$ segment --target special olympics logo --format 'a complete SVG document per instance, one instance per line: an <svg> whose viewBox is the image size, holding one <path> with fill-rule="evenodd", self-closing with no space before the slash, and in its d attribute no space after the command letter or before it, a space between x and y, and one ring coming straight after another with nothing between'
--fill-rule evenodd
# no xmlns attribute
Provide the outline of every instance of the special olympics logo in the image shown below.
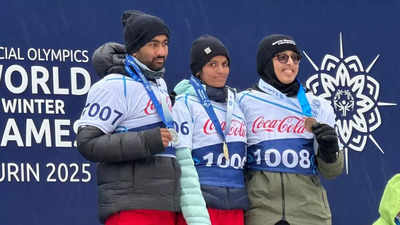
<svg viewBox="0 0 400 225"><path fill-rule="evenodd" d="M348 111L349 112L350 112L354 110L354 98L352 94L349 90L343 90L339 89L336 93L333 100L334 106L335 111L337 112L339 111L340 112L342 116L346 116Z"/></svg>
<svg viewBox="0 0 400 225"><path fill-rule="evenodd" d="M348 149L360 152L363 151L368 139L372 141L382 153L385 153L373 136L373 132L382 124L382 121L378 106L393 106L398 104L382 102L378 100L379 96L380 84L372 76L370 72L373 66L379 58L379 53L365 70L360 58L356 55L345 57L343 55L342 35L341 32L339 36L340 42L340 54L339 58L330 54L326 54L323 59L319 68L304 51L302 51L317 73L313 75L306 81L306 87L311 90L313 94L320 96L330 101L336 114L336 129L339 135L339 140L345 151L346 169L348 173Z"/></svg>

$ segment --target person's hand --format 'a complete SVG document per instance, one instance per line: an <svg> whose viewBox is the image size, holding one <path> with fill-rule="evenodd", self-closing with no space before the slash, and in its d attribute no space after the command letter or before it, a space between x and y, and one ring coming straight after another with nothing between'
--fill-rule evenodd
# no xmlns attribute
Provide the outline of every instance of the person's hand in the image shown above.
<svg viewBox="0 0 400 225"><path fill-rule="evenodd" d="M170 133L167 128L160 128L160 132L162 141L164 147L167 147L168 146L170 141L172 141L172 137Z"/></svg>
<svg viewBox="0 0 400 225"><path fill-rule="evenodd" d="M338 142L338 138L335 129L326 124L320 123L314 123L312 126L312 133L314 134L319 145L318 151L320 155L320 158L329 163L335 162L337 158L337 153L339 150Z"/></svg>

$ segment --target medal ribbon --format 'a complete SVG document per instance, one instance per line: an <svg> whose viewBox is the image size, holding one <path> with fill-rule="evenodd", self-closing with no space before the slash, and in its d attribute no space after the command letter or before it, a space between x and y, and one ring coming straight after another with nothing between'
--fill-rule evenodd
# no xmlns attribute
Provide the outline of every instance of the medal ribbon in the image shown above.
<svg viewBox="0 0 400 225"><path fill-rule="evenodd" d="M225 131L224 133L210 101L205 90L198 79L192 75L190 79L190 83L191 83L200 101L214 125L217 131L217 132L223 140L224 144L224 149L226 146L226 137L228 134L230 130L231 122L234 106L234 99L235 97L233 92L228 88L228 100L227 105L226 122Z"/></svg>
<svg viewBox="0 0 400 225"><path fill-rule="evenodd" d="M173 128L173 122L172 117L168 109L167 103L166 102L160 94L161 106L160 103L157 99L152 89L149 81L148 81L134 61L133 57L129 55L126 55L125 62L125 69L132 78L133 79L141 83L145 89L154 105L156 109L156 111L167 128ZM158 78L156 81L158 86L162 85L161 84Z"/></svg>
<svg viewBox="0 0 400 225"><path fill-rule="evenodd" d="M305 93L304 88L298 80L297 81L300 86L297 94L297 98L299 102L302 112L297 111L297 110L286 107L277 103L271 102L267 100L264 99L264 101L268 101L267 102L282 108L284 108L294 112L302 114L307 117L312 117L312 114L310 105L306 97ZM259 88L265 92L269 94L274 95L282 99L288 99L288 97L279 91L269 84L260 79L258 85Z"/></svg>

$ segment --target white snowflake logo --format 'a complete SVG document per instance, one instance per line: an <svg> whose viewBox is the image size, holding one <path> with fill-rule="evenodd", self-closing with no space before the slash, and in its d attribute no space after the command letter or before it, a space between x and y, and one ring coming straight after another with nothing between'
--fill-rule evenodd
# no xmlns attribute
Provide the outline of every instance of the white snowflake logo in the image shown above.
<svg viewBox="0 0 400 225"><path fill-rule="evenodd" d="M302 51L317 73L313 75L306 81L306 87L311 90L314 94L322 97L330 101L336 114L336 129L339 135L340 142L344 149L345 153L346 172L348 173L348 153L349 149L360 152L363 151L368 138L372 141L382 153L385 153L373 136L373 132L382 124L382 121L378 106L393 106L398 104L382 102L378 100L379 96L380 84L371 76L370 72L373 66L379 58L379 53L367 68L365 69L359 57L355 55L344 58L343 53L342 35L341 32L339 36L340 48L340 54L339 58L330 54L326 54L323 59L319 68L316 65L307 54L308 53Z"/></svg>

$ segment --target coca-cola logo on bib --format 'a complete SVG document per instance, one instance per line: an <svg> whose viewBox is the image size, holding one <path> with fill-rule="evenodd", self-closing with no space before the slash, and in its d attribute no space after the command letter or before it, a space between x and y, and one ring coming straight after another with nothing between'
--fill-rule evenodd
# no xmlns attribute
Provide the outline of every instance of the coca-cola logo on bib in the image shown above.
<svg viewBox="0 0 400 225"><path fill-rule="evenodd" d="M281 119L265 119L264 116L259 116L259 117L255 119L252 125L252 130L250 130L254 133L263 132L269 132L290 133L301 134L305 132L304 123L304 118L303 118L296 116L291 116L285 117Z"/></svg>
<svg viewBox="0 0 400 225"><path fill-rule="evenodd" d="M147 116L148 115L156 113L156 110L154 105L152 101L150 100L152 99L149 99L144 110L144 112ZM171 112L172 110L172 104L169 96L165 96L169 111ZM160 104L161 106L161 101Z"/></svg>
<svg viewBox="0 0 400 225"><path fill-rule="evenodd" d="M246 128L244 122L240 121L241 120L232 119L229 131L228 136L238 136L245 137L246 135ZM209 119L204 123L203 130L204 134L209 135L217 133L217 131L214 125L210 119ZM226 121L222 121L220 124L223 131L225 131L226 125Z"/></svg>

